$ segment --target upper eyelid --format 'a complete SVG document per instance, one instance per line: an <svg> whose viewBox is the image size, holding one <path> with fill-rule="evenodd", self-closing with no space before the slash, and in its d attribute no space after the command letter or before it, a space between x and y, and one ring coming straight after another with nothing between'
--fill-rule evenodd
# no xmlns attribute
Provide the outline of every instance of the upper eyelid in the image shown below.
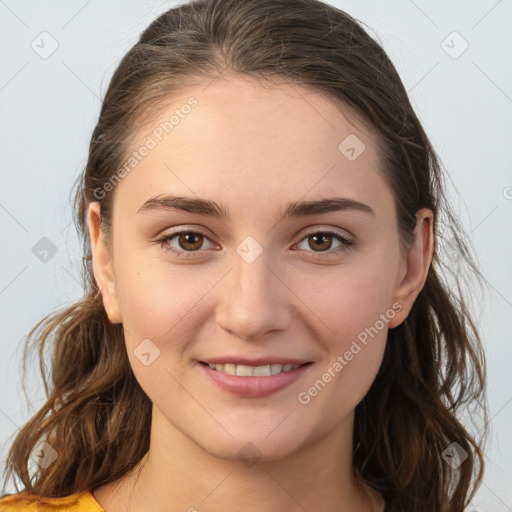
<svg viewBox="0 0 512 512"><path fill-rule="evenodd" d="M352 234L346 235L338 231L342 228L334 228L330 227L328 228L312 228L307 230L301 237L298 243L302 242L305 238L313 234L320 233L329 232L334 232L334 234L344 239L350 243L354 243L354 238ZM181 234L188 233L199 234L203 236L213 245L218 245L205 233L197 228L182 228L172 232L165 234L160 237L160 240L164 238L170 239L176 236ZM295 237L302 229L293 236ZM193 252L198 252L196 251L190 251Z"/></svg>

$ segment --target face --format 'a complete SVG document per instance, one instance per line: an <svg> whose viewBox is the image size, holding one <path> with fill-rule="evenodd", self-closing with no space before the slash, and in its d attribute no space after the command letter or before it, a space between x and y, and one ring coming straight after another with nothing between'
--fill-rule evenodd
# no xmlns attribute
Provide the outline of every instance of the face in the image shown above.
<svg viewBox="0 0 512 512"><path fill-rule="evenodd" d="M415 245L406 259L400 251L394 200L382 174L375 134L344 114L325 96L296 85L264 87L234 76L184 92L149 125L139 129L133 148L142 157L114 188L111 252L106 249L97 233L97 202L90 205L89 214L95 276L113 321L123 322L127 349L134 374L159 413L159 429L182 433L205 451L223 458L240 458L240 449L249 441L262 457L283 457L345 428L353 419L353 410L369 389L380 367L389 329L403 322L425 280L432 250L431 212L419 212ZM261 376L232 376L230 372L242 373L248 369L232 366L236 361L260 367ZM161 124L179 109L178 121L162 136ZM289 372L264 377L265 372L280 372L279 362L302 366ZM231 366L213 370L203 363L229 361ZM176 204L174 197L189 198Z"/></svg>

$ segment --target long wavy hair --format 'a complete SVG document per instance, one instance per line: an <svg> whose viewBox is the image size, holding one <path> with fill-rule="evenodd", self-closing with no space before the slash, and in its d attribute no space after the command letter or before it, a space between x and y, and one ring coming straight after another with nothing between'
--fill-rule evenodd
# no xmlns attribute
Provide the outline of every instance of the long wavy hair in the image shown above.
<svg viewBox="0 0 512 512"><path fill-rule="evenodd" d="M411 105L399 75L380 44L350 15L318 0L200 0L174 7L154 20L120 62L110 82L90 143L87 165L77 181L73 203L76 227L83 242L84 298L41 319L26 337L23 356L23 380L26 376L26 356L37 350L47 400L15 436L6 461L5 476L40 498L66 496L116 480L131 470L149 450L152 403L135 379L127 356L122 325L109 323L92 270L86 210L126 161L134 131L188 87L212 80L225 71L258 81L284 80L327 95L337 106L346 107L374 130L379 141L385 178L394 196L400 240L405 248L412 243L417 211L425 206L434 212L435 251L425 284L405 321L389 331L383 362L372 386L355 411L353 466L358 476L383 495L389 512L462 512L482 482L484 466L483 448L487 434L487 413L485 356L462 284L472 274L471 290L483 280L463 229L446 200L441 164ZM59 455L47 468L37 467L32 476L29 468L30 454L45 439ZM475 405L483 413L484 427L471 435L460 417ZM102 229L108 237L112 208L112 192L100 198ZM446 450L456 442L467 458L458 466L447 462ZM46 368L44 356L51 349L51 369Z"/></svg>

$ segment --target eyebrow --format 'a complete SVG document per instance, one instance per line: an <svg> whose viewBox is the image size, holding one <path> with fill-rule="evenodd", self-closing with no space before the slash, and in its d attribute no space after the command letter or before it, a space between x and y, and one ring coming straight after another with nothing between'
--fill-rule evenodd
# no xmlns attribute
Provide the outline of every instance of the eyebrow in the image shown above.
<svg viewBox="0 0 512 512"><path fill-rule="evenodd" d="M227 220L229 217L228 209L214 201L195 197L167 194L150 198L139 208L138 213L150 211L167 210L177 210L190 213L209 216L223 220ZM293 217L303 217L339 211L358 211L370 214L374 216L376 215L373 209L368 205L350 198L335 197L316 200L302 201L290 203L287 207L284 213L280 214L276 220L278 222Z"/></svg>

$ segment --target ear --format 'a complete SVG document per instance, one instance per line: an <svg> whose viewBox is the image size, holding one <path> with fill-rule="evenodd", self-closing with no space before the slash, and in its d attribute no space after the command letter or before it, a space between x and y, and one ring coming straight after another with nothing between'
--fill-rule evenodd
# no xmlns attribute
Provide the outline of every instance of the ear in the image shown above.
<svg viewBox="0 0 512 512"><path fill-rule="evenodd" d="M101 292L104 306L111 323L118 323L122 322L115 286L114 276L112 266L112 259L100 228L101 215L99 202L95 201L89 204L87 211L87 219L89 230L91 245L93 273L97 284Z"/></svg>
<svg viewBox="0 0 512 512"><path fill-rule="evenodd" d="M388 327L391 328L398 326L406 319L416 299L423 287L426 280L431 263L435 245L433 229L433 213L431 209L423 208L416 213L417 222L414 233L415 239L414 243L407 255L406 260L403 264L393 301L400 304L402 308L388 323Z"/></svg>

